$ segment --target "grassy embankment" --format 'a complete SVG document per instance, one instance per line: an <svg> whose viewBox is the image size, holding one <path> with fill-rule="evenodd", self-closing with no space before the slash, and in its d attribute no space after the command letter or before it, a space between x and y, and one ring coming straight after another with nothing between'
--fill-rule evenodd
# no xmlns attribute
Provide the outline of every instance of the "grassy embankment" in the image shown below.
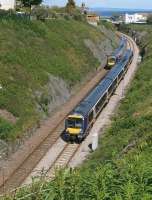
<svg viewBox="0 0 152 200"><path fill-rule="evenodd" d="M29 21L5 19L0 19L0 83L3 88L0 92L0 109L4 109L13 114L17 119L16 124L11 124L10 122L0 118L0 139L7 140L13 140L23 135L21 134L30 129L33 125L38 123L42 116L47 115L47 107L52 99L48 98L46 85L49 83L49 74L63 79L66 83L69 90L76 84L80 83L88 73L94 70L99 66L99 61L95 58L90 50L84 45L84 39L89 39L96 44L105 40L106 36L96 29L85 23L72 20L53 20L45 23L36 21L31 22Z"/></svg>
<svg viewBox="0 0 152 200"><path fill-rule="evenodd" d="M113 119L113 123L106 131L100 142L100 147L82 167L82 168L75 170L71 173L62 173L57 177L55 181L49 183L41 182L41 184L33 184L30 189L20 190L17 194L15 199L41 199L45 200L52 199L56 200L60 199L69 200L73 199L90 200L96 199L99 200L152 200L152 155L151 157L152 149L152 80L151 76L152 72L152 28L148 26L148 31L142 26L138 28L133 26L132 29L136 28L138 31L141 27L140 31L145 29L147 32L147 36L146 40L147 44L147 51L143 61L137 73L129 91L126 97L123 101L117 113ZM145 44L141 41L141 45ZM145 41L144 37L142 41Z"/></svg>

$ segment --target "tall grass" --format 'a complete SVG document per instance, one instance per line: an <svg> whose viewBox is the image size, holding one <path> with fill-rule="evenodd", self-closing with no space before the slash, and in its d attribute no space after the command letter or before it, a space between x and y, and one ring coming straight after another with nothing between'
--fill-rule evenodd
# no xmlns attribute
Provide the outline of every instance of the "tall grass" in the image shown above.
<svg viewBox="0 0 152 200"><path fill-rule="evenodd" d="M102 164L98 164L91 168L82 171L78 169L71 171L60 171L57 176L55 180L50 182L46 182L42 179L39 183L33 183L30 187L26 187L18 191L13 199L19 200L34 200L50 200L48 199L57 200L95 200L135 200L151 200L152 194L152 186L151 179L152 171L151 160L152 162L150 148L152 144L147 140L140 143L137 148L130 152L124 158L118 159L114 161L106 161ZM8 200L14 197L4 197L3 200Z"/></svg>

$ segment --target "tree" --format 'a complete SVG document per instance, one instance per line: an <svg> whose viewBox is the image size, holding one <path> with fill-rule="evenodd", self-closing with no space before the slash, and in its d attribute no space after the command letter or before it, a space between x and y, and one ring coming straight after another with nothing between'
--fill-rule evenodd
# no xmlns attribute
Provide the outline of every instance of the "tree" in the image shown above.
<svg viewBox="0 0 152 200"><path fill-rule="evenodd" d="M21 0L21 4L22 3L24 7L29 7L30 9L30 13L31 11L31 7L34 5L40 5L41 4L43 0Z"/></svg>
<svg viewBox="0 0 152 200"><path fill-rule="evenodd" d="M49 16L49 12L48 8L47 8L43 6L39 6L35 7L34 10L33 8L31 13L33 17L34 15L38 21L39 20L43 21Z"/></svg>
<svg viewBox="0 0 152 200"><path fill-rule="evenodd" d="M70 14L72 14L74 11L76 7L75 1L73 0L68 0L68 2L66 6L66 11Z"/></svg>
<svg viewBox="0 0 152 200"><path fill-rule="evenodd" d="M149 14L147 18L147 22L148 24L152 24L152 14Z"/></svg>

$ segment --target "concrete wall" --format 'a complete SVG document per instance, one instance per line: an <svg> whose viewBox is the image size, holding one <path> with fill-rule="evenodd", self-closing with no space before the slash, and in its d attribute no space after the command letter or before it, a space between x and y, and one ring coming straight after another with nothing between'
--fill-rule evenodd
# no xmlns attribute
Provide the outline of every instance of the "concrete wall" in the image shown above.
<svg viewBox="0 0 152 200"><path fill-rule="evenodd" d="M9 10L10 9L14 9L15 7L15 0L0 0L0 5L1 5L0 9Z"/></svg>

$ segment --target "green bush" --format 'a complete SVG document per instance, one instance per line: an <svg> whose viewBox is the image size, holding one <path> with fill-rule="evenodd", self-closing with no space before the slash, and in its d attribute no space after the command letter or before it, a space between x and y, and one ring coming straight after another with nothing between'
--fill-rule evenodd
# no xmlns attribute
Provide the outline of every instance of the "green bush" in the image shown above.
<svg viewBox="0 0 152 200"><path fill-rule="evenodd" d="M80 14L75 14L73 17L74 20L81 21L86 21L86 19L84 15Z"/></svg>
<svg viewBox="0 0 152 200"><path fill-rule="evenodd" d="M40 6L38 6L33 9L32 10L31 15L36 17L37 20L45 21L46 17L47 19L49 15L49 12L47 8Z"/></svg>
<svg viewBox="0 0 152 200"><path fill-rule="evenodd" d="M13 128L13 125L6 121L0 118L0 138L4 140L7 140L9 138L9 134Z"/></svg>

